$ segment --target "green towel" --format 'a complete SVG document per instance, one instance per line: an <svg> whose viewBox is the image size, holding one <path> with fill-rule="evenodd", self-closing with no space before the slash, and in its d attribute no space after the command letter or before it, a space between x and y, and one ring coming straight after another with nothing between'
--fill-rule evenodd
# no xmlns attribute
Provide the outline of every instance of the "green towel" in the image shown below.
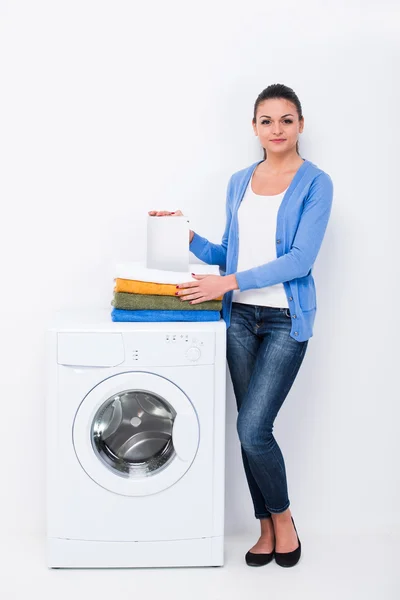
<svg viewBox="0 0 400 600"><path fill-rule="evenodd" d="M191 305L188 300L182 302L179 297L163 295L157 295L139 294L120 292L114 292L114 297L110 304L118 309L131 310L205 310L222 311L222 300L211 300Z"/></svg>

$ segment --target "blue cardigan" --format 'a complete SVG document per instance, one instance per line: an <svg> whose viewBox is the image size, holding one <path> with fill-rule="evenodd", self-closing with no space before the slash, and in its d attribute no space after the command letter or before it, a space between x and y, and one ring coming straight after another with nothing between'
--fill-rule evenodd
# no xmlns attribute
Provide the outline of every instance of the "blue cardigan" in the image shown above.
<svg viewBox="0 0 400 600"><path fill-rule="evenodd" d="M301 343L313 336L313 327L317 308L315 284L312 274L312 269L323 240L331 210L333 194L333 184L330 176L310 161L304 160L295 175L283 198L277 214L276 245L277 258L269 262L237 273L239 239L238 232L238 209L252 174L257 165L264 161L259 161L246 168L236 172L230 177L227 188L226 207L226 225L221 244L214 244L195 232L189 247L193 254L207 264L217 264L224 275L235 274L240 291L283 283L287 298L292 321L290 336ZM223 296L222 316L229 328L230 322L233 291L229 291Z"/></svg>

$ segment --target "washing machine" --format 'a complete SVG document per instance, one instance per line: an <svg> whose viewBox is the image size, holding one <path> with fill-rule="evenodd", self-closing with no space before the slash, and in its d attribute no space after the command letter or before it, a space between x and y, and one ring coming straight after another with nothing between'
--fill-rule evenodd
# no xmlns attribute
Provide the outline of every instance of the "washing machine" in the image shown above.
<svg viewBox="0 0 400 600"><path fill-rule="evenodd" d="M47 368L48 382L46 412L47 418L47 565L54 568L223 566L224 558L224 484L226 368L226 325L224 320L213 322L112 322L109 309L88 311L74 310L56 312L47 329Z"/></svg>

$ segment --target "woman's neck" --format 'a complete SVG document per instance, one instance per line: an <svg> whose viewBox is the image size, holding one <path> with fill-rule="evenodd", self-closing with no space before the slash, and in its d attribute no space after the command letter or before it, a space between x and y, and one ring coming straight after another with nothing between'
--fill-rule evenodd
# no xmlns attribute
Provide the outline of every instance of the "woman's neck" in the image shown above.
<svg viewBox="0 0 400 600"><path fill-rule="evenodd" d="M278 156L274 154L270 155L259 165L259 169L272 175L279 176L297 169L305 161L296 152L295 155L283 156Z"/></svg>

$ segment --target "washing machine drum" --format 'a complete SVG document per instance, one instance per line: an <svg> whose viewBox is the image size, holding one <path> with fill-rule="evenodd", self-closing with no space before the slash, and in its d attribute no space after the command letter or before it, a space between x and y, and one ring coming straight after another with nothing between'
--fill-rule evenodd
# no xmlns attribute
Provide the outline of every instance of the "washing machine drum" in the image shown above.
<svg viewBox="0 0 400 600"><path fill-rule="evenodd" d="M165 400L150 392L130 390L114 396L106 401L98 410L93 421L92 438L94 446L101 457L110 467L121 473L126 473L130 475L147 475L164 467L173 457L175 452L172 440L172 434L176 411Z"/></svg>
<svg viewBox="0 0 400 600"><path fill-rule="evenodd" d="M179 387L164 377L145 372L127 372L110 377L101 382L90 391L81 403L76 414L73 426L73 442L78 461L87 474L97 483L108 490L125 495L145 495L158 492L174 484L188 471L196 455L200 437L197 413L189 399Z"/></svg>

